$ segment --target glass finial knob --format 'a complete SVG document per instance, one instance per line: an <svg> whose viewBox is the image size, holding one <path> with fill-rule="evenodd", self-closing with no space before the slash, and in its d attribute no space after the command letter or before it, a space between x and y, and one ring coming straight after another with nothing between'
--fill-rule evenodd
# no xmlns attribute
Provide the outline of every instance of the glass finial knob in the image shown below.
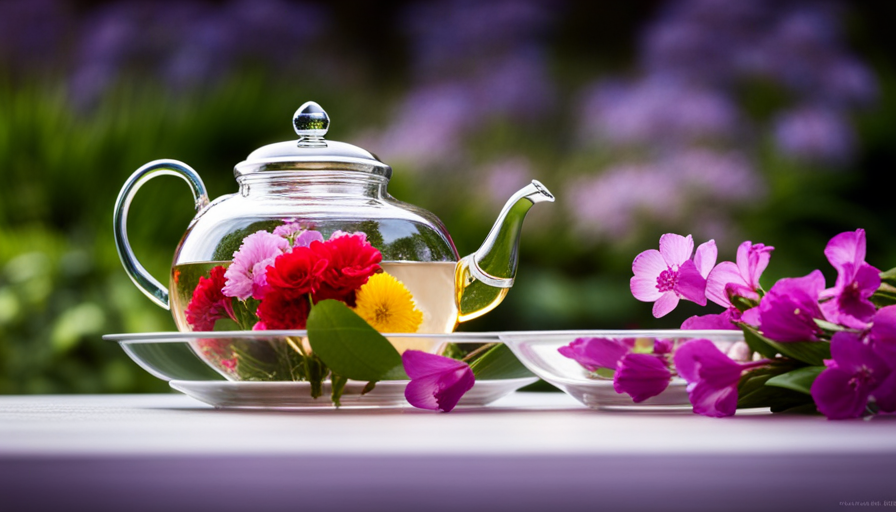
<svg viewBox="0 0 896 512"><path fill-rule="evenodd" d="M326 145L323 141L323 136L327 133L330 121L328 115L316 102L308 101L301 106L295 113L293 117L293 125L296 132L300 136L299 143L300 146L313 145Z"/></svg>

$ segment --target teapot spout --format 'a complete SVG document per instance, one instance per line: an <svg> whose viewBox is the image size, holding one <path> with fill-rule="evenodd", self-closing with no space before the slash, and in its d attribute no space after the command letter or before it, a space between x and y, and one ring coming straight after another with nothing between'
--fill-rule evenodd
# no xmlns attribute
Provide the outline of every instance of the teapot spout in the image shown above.
<svg viewBox="0 0 896 512"><path fill-rule="evenodd" d="M522 225L526 215L531 207L538 202L554 202L554 196L536 179L530 184L514 194L506 203L481 247L476 252L461 259L456 270L457 303L459 311L458 321L461 322L476 318L492 310L503 300L514 281L518 263L519 242Z"/></svg>

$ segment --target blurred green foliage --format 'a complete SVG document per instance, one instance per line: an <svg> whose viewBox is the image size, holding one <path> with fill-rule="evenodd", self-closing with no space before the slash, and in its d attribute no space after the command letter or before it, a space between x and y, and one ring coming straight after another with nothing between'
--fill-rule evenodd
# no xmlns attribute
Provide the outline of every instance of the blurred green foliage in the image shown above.
<svg viewBox="0 0 896 512"><path fill-rule="evenodd" d="M174 97L154 89L122 83L88 114L72 110L63 91L43 81L0 85L0 393L134 392L167 390L167 386L134 365L116 345L99 339L103 333L174 330L169 313L154 306L128 281L115 252L111 227L112 208L120 186L135 168L159 157L185 161L200 172L212 198L237 190L231 167L260 145L291 138L290 115L304 100L313 99L325 106L334 122L328 137L349 142L363 129L382 124L392 91L354 85L338 88L271 81L261 74L243 73L211 90ZM687 234L689 226L643 222L636 233L619 243L590 243L570 231L570 209L563 207L562 185L585 170L599 168L606 155L572 153L562 114L547 125L525 126L499 122L483 128L468 144L474 162L484 162L501 155L525 154L534 164L537 178L554 191L559 204L535 206L524 227L517 284L504 303L492 313L462 326L464 330L673 327L689 316L709 312L686 303L668 317L657 321L650 316L650 305L634 301L628 289L631 261L638 252L655 246L660 235L670 229ZM890 139L896 131L896 80L888 63L878 62L881 104L860 118L861 157L846 171L836 172L796 166L764 146L756 160L770 190L766 198L737 212L734 238L720 246L720 258L732 259L740 236L777 247L764 280L767 287L779 277L803 275L817 267L833 278L822 253L826 241L837 232L864 227L868 233L868 261L883 269L896 265L896 237L890 177L896 158ZM431 210L445 221L462 256L477 249L500 209L470 172L423 174L383 157L396 168L390 191L396 197ZM160 179L146 184L132 203L129 228L131 242L142 263L155 276L167 275L175 247L194 213L189 192L178 179ZM761 89L750 100L762 105Z"/></svg>

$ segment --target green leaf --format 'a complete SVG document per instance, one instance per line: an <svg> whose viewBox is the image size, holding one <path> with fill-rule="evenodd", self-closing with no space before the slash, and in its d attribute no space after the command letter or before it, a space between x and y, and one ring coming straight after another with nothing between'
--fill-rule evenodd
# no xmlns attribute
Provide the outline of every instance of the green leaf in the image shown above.
<svg viewBox="0 0 896 512"><path fill-rule="evenodd" d="M735 295L735 296L729 298L733 306L742 312L746 311L758 305L757 301L740 296Z"/></svg>
<svg viewBox="0 0 896 512"><path fill-rule="evenodd" d="M738 384L738 399L737 408L742 409L749 408L768 407L768 403L772 396L765 387L765 383L781 371L787 371L777 367L765 367L749 371L743 374Z"/></svg>
<svg viewBox="0 0 896 512"><path fill-rule="evenodd" d="M793 412L808 413L815 410L815 404L811 396L788 390L783 390L779 388L778 393L770 403L769 407L772 413L788 413Z"/></svg>
<svg viewBox="0 0 896 512"><path fill-rule="evenodd" d="M809 342L776 342L766 339L765 341L778 352L787 357L798 360L813 366L824 366L824 359L831 359L830 347L830 343L825 341Z"/></svg>
<svg viewBox="0 0 896 512"><path fill-rule="evenodd" d="M409 379L402 366L401 357L389 341L344 304L335 300L325 300L315 305L312 309L307 322L308 338L313 351L333 372L348 379L368 381Z"/></svg>
<svg viewBox="0 0 896 512"><path fill-rule="evenodd" d="M746 324L740 324L742 330L744 334L745 341L751 350L758 353L767 358L774 359L779 351L770 345L769 344L769 340L763 336L753 327Z"/></svg>
<svg viewBox="0 0 896 512"><path fill-rule="evenodd" d="M316 399L322 395L322 383L328 372L327 366L316 353L309 356L304 357L305 378L311 384L311 396Z"/></svg>
<svg viewBox="0 0 896 512"><path fill-rule="evenodd" d="M883 284L881 286L870 298L873 304L879 308L896 304L896 289L889 285Z"/></svg>
<svg viewBox="0 0 896 512"><path fill-rule="evenodd" d="M737 409L758 408L768 407L773 412L781 412L813 403L812 397L792 390L763 385L774 376L770 374L765 374L748 379L743 388L751 390L743 395L739 395Z"/></svg>
<svg viewBox="0 0 896 512"><path fill-rule="evenodd" d="M883 272L880 275L882 283L881 289L886 285L890 285L891 288L896 286L896 268L894 268Z"/></svg>
<svg viewBox="0 0 896 512"><path fill-rule="evenodd" d="M814 319L814 322L821 328L828 331L835 332L843 331L847 331L848 329L838 324L819 319Z"/></svg>
<svg viewBox="0 0 896 512"><path fill-rule="evenodd" d="M830 343L825 341L809 342L776 342L769 339L760 334L757 329L749 325L741 324L745 339L750 349L769 359L773 359L779 354L789 358L797 360L813 366L823 366L823 359L830 359Z"/></svg>
<svg viewBox="0 0 896 512"><path fill-rule="evenodd" d="M344 389L348 379L342 376L335 374L331 374L331 399L333 403L336 407L341 407L340 399L344 391Z"/></svg>
<svg viewBox="0 0 896 512"><path fill-rule="evenodd" d="M477 380L488 380L521 378L533 376L533 374L517 359L506 345L502 344L498 344L493 347L484 354L470 364L471 367Z"/></svg>
<svg viewBox="0 0 896 512"><path fill-rule="evenodd" d="M260 303L260 301L250 298L245 301L241 301L233 297L232 302L232 310L236 318L236 322L239 326L241 330L251 330L252 328L258 320L258 319L255 313Z"/></svg>
<svg viewBox="0 0 896 512"><path fill-rule="evenodd" d="M461 349L459 345L455 343L448 343L442 353L443 356L458 360L463 360L466 355L463 349Z"/></svg>
<svg viewBox="0 0 896 512"><path fill-rule="evenodd" d="M789 389L806 394L810 394L811 386L815 379L825 368L824 366L810 366L800 368L774 377L768 380L765 385Z"/></svg>
<svg viewBox="0 0 896 512"><path fill-rule="evenodd" d="M607 368L597 368L592 374L600 378L609 379L613 379L615 375L615 370Z"/></svg>
<svg viewBox="0 0 896 512"><path fill-rule="evenodd" d="M802 404L786 407L777 407L772 409L772 413L789 414L814 415L820 414L819 413L813 400Z"/></svg>

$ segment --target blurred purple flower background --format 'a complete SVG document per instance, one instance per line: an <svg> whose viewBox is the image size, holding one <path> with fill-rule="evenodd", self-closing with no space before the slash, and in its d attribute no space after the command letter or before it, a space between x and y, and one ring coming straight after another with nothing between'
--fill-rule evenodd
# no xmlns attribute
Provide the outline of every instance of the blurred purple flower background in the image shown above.
<svg viewBox="0 0 896 512"><path fill-rule="evenodd" d="M841 9L837 4L822 2L728 2L720 0L687 0L667 3L661 15L642 33L640 58L634 78L601 78L584 93L581 101L580 142L633 162L610 165L597 175L572 186L570 192L577 195L573 214L582 233L619 239L627 235L638 220L657 220L681 217L683 206L716 201L733 207L762 199L766 187L756 166L763 141L771 137L782 157L834 169L853 158L855 134L848 118L852 109L874 102L878 92L873 72L845 49L841 32ZM742 89L757 82L781 90L789 99L788 103L753 116L738 101ZM724 211L713 209L717 221L725 219ZM598 205L579 206L589 198ZM688 213L705 214L700 207ZM653 192L643 193L649 182Z"/></svg>
<svg viewBox="0 0 896 512"><path fill-rule="evenodd" d="M896 260L896 227L892 227L892 200L883 184L896 164L896 112L887 92L896 89L896 42L888 24L896 9L864 2L789 0L679 0L618 3L565 0L404 0L382 3L312 0L188 0L173 2L86 0L0 0L0 152L6 187L0 187L0 354L9 346L11 367L53 368L66 358L48 348L42 363L33 363L30 340L62 336L59 347L73 347L99 333L171 329L170 318L147 305L122 275L106 225L119 186L137 166L162 156L183 159L200 171L213 197L235 191L231 167L257 147L293 137L289 115L306 100L321 102L333 121L328 136L369 149L395 170L388 189L395 197L431 210L443 220L461 254L479 246L506 198L535 178L557 194L557 204L532 212L523 229L520 278L504 305L469 327L480 330L619 327L655 324L637 301L625 300L631 256L664 232L686 232L729 248L742 239L762 240L793 256L777 258L764 279L803 274L825 263L804 260L835 233L865 228L878 245L869 247L869 261ZM178 207L174 186L152 183L135 203L130 233L151 273L168 273L171 255L191 216L190 202ZM6 378L0 359L0 384L55 390L52 378ZM697 312L683 303L662 326L674 325ZM32 261L46 261L54 277L19 270ZM94 319L76 329L59 322L67 317ZM74 309L86 301L93 316ZM74 332L75 341L55 333Z"/></svg>

